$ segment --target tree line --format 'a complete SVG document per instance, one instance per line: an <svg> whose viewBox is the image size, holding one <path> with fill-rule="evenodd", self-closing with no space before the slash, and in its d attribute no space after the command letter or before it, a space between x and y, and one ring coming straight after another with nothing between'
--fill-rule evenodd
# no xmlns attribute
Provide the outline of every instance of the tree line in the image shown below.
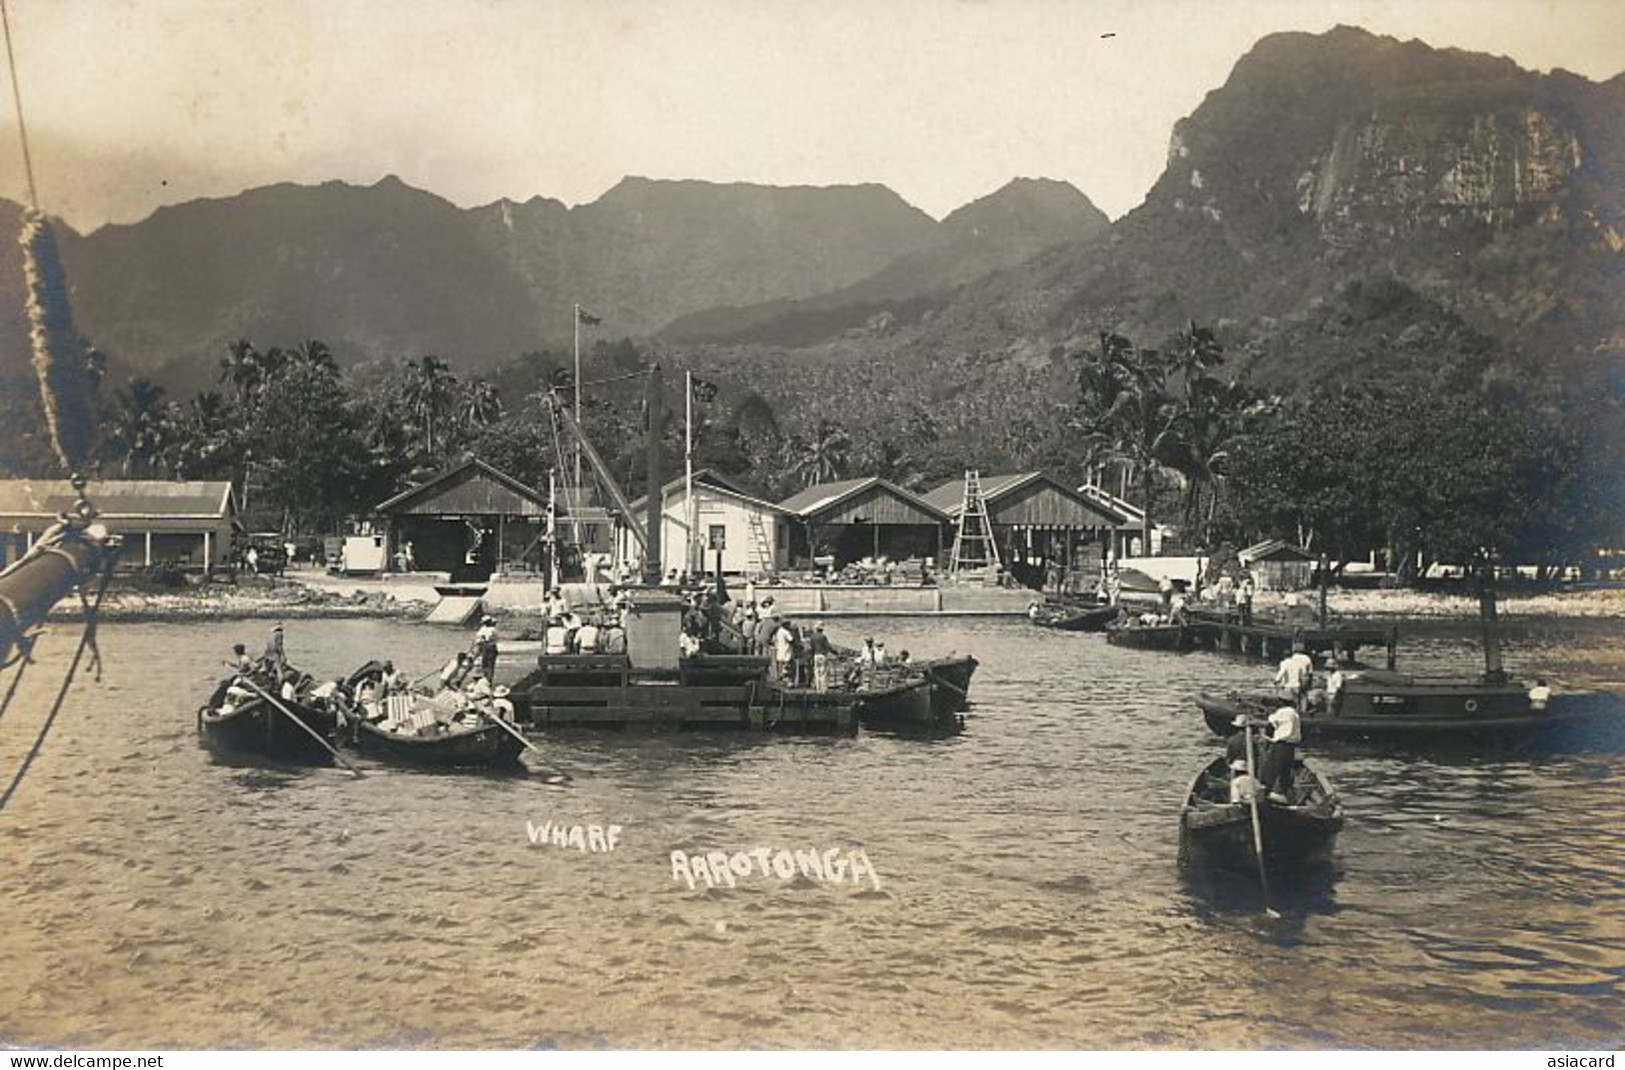
<svg viewBox="0 0 1625 1070"><path fill-rule="evenodd" d="M1097 481L1145 510L1145 537L1153 521L1170 527L1188 552L1278 537L1345 563L1380 548L1405 569L1429 560L1467 562L1488 549L1535 564L1576 563L1597 549L1625 545L1625 391L1617 374L1543 389L1489 381L1473 361L1447 359L1426 374L1386 383L1347 382L1283 399L1227 373L1227 354L1212 329L1192 323L1151 347L1109 331L1051 354L1070 382L1013 371L1002 388L933 398L926 383L873 391L868 410L849 402L773 404L750 376L709 369L695 379L695 465L714 469L770 501L814 483L874 474L920 492L979 468L984 474L1042 468L1070 482ZM243 489L256 522L304 532L335 531L397 492L467 455L475 455L532 486L545 489L549 470L569 471L570 450L544 412L542 395L574 396L573 360L559 351L528 352L481 375L459 373L434 354L341 368L320 340L262 350L246 339L230 343L219 362L217 387L181 402L142 377L97 395L104 431L98 455L102 477L230 479ZM628 496L644 491L644 374L654 355L623 339L597 342L584 357L583 424ZM661 440L669 474L683 470L681 374L673 374ZM666 356L675 373L685 358Z"/></svg>

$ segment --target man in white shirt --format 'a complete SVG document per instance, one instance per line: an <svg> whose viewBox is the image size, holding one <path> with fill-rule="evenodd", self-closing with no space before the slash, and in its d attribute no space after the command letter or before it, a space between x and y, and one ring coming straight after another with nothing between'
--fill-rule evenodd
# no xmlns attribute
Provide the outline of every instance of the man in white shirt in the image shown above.
<svg viewBox="0 0 1625 1070"><path fill-rule="evenodd" d="M555 616L550 619L545 633L544 652L550 655L561 655L568 652L568 631L560 617Z"/></svg>
<svg viewBox="0 0 1625 1070"><path fill-rule="evenodd" d="M483 617L481 625L476 633L475 642L481 670L487 677L494 675L498 653L496 620L488 615Z"/></svg>
<svg viewBox="0 0 1625 1070"><path fill-rule="evenodd" d="M585 620L577 631L576 642L578 652L584 654L595 654L599 652L600 640L600 628L594 619L589 617Z"/></svg>
<svg viewBox="0 0 1625 1070"><path fill-rule="evenodd" d="M1297 744L1301 741L1301 719L1298 710L1292 706L1281 706L1271 714L1268 720L1271 732L1260 775L1263 784L1269 786L1271 801L1289 802Z"/></svg>
<svg viewBox="0 0 1625 1070"><path fill-rule="evenodd" d="M786 683L792 682L790 667L794 650L794 635L789 622L786 618L772 635L773 662L777 679Z"/></svg>
<svg viewBox="0 0 1625 1070"><path fill-rule="evenodd" d="M1257 781L1247 773L1247 763L1243 761L1233 761L1231 765L1232 775L1230 786L1230 803L1251 803L1256 796L1258 788Z"/></svg>
<svg viewBox="0 0 1625 1070"><path fill-rule="evenodd" d="M1312 679L1313 663L1301 645L1295 647L1294 652L1279 664L1274 680L1278 690L1278 697L1293 702L1300 710Z"/></svg>

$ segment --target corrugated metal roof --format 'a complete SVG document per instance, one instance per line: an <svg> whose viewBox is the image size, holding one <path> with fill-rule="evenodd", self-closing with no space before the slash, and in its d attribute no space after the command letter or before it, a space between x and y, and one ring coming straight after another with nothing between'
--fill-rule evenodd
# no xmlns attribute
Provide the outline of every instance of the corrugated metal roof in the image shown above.
<svg viewBox="0 0 1625 1070"><path fill-rule="evenodd" d="M477 458L470 458L435 475L422 483L407 489L380 503L374 510L379 513L395 513L412 511L414 506L460 487L470 473L491 480L520 500L506 504L517 508L496 509L489 503L459 501L448 512L459 513L474 511L502 511L517 515L545 515L546 498L541 493Z"/></svg>
<svg viewBox="0 0 1625 1070"><path fill-rule="evenodd" d="M846 500L873 488L932 518L936 522L947 522L949 518L944 511L917 495L878 477L862 478L815 484L778 503L779 508L804 519L809 519L831 509Z"/></svg>
<svg viewBox="0 0 1625 1070"><path fill-rule="evenodd" d="M953 515L957 515L963 502L964 480L960 479L944 483L924 495L925 500L940 509ZM994 499L1011 489L1042 474L1036 471L1031 472L979 477L984 501Z"/></svg>
<svg viewBox="0 0 1625 1070"><path fill-rule="evenodd" d="M1128 519L1120 508L1093 495L1085 493L1042 471L1030 471L1021 473L1005 474L980 477L983 498L990 510L996 512L999 500L1037 481L1043 481L1051 485L1060 493L1076 500L1090 510L1097 511L1108 524L1120 526ZM958 517L963 503L964 480L947 481L924 496L926 501L953 517Z"/></svg>
<svg viewBox="0 0 1625 1070"><path fill-rule="evenodd" d="M711 469L705 468L694 471L693 478L695 483L722 492L727 495L777 513L787 512L781 506L755 497L745 492L735 483ZM685 477L679 477L664 484L662 491L663 499L670 496L685 485ZM647 503L647 495L642 495L628 503L629 509L635 514L641 514Z"/></svg>
<svg viewBox="0 0 1625 1070"><path fill-rule="evenodd" d="M230 481L105 480L88 482L85 493L100 515L106 518L177 518L218 519L236 513ZM0 518L51 517L72 509L77 495L64 479L0 479Z"/></svg>

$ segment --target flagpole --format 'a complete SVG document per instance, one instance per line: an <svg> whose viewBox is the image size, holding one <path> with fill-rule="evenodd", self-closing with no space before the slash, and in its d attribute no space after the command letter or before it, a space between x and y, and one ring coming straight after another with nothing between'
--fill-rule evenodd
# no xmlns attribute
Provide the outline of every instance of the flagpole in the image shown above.
<svg viewBox="0 0 1625 1070"><path fill-rule="evenodd" d="M578 429L581 425L581 378L580 343L581 306L577 302L573 306L572 322L573 326L574 380L574 416ZM578 495L582 484L581 451L578 443L575 453L575 466L574 477Z"/></svg>
<svg viewBox="0 0 1625 1070"><path fill-rule="evenodd" d="M693 474L692 453L693 447L692 424L693 391L691 371L685 371L685 525L687 532L685 544L685 571L691 573L695 572L695 553L697 517L697 508L693 495Z"/></svg>

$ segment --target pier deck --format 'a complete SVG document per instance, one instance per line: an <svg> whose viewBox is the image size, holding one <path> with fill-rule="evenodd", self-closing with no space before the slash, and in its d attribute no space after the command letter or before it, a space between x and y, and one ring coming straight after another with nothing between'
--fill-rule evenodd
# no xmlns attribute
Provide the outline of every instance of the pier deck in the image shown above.
<svg viewBox="0 0 1625 1070"><path fill-rule="evenodd" d="M674 731L694 729L734 729L850 735L858 730L854 699L848 695L781 687L766 678L766 659L738 656L712 656L703 664L687 664L678 669L634 668L623 655L571 655L541 657L538 669L515 685L516 714L534 730L580 727Z"/></svg>
<svg viewBox="0 0 1625 1070"><path fill-rule="evenodd" d="M1311 654L1334 652L1342 659L1352 658L1361 647L1380 646L1386 648L1388 665L1392 666L1396 655L1397 628L1370 623L1332 624L1322 628L1313 622L1294 622L1255 618L1250 625L1243 626L1235 615L1225 615L1216 610L1194 609L1187 612L1187 633L1196 648L1223 652L1254 655L1268 659L1284 657L1299 643Z"/></svg>

